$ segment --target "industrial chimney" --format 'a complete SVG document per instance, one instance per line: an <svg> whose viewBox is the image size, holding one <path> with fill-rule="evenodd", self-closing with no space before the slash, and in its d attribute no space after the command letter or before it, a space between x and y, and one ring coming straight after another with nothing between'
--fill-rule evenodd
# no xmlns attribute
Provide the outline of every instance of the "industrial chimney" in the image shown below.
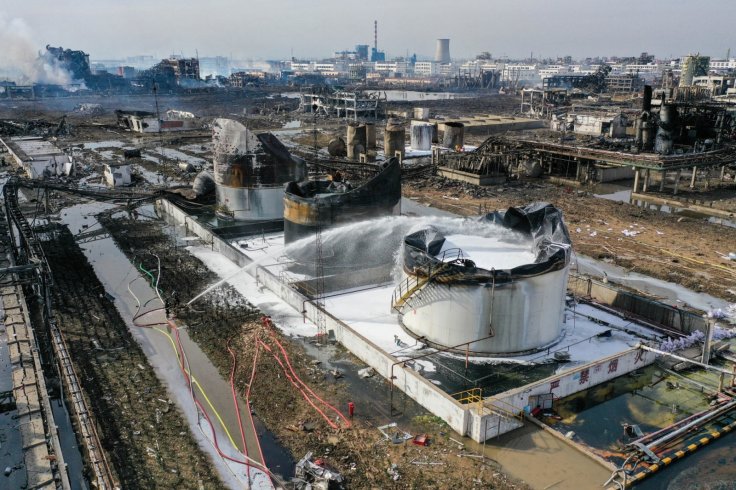
<svg viewBox="0 0 736 490"><path fill-rule="evenodd" d="M449 64L451 60L450 59L450 52L449 47L450 39L437 39L435 57L435 61L444 64Z"/></svg>

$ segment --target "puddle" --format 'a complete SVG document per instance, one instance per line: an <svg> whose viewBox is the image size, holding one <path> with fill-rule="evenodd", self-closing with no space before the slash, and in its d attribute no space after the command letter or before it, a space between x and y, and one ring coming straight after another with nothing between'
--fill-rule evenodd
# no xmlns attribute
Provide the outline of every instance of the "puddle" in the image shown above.
<svg viewBox="0 0 736 490"><path fill-rule="evenodd" d="M619 202L630 203L643 208L664 213L671 214L697 219L701 219L706 220L711 223L729 227L736 228L736 221L727 218L715 217L685 208L673 207L668 205L652 203L645 200L638 200L631 201L631 188L633 184L629 182L626 184L618 184L612 183L598 184L592 189L594 197Z"/></svg>
<svg viewBox="0 0 736 490"><path fill-rule="evenodd" d="M651 203L644 200L636 200L631 203L650 210L651 210L669 214L673 214L696 219L701 219L706 220L711 223L729 227L736 228L736 221L730 220L726 218L715 217L685 208L673 207L668 205Z"/></svg>
<svg viewBox="0 0 736 490"><path fill-rule="evenodd" d="M127 146L127 144L121 141L117 140L109 140L107 141L85 142L83 145L84 149L95 150L103 148L123 148Z"/></svg>
<svg viewBox="0 0 736 490"><path fill-rule="evenodd" d="M149 151L159 154L168 159L177 160L189 163L193 165L198 168L203 166L207 164L207 161L205 159L195 156L189 155L181 151L168 148L154 148ZM143 158L150 159L145 157Z"/></svg>
<svg viewBox="0 0 736 490"><path fill-rule="evenodd" d="M600 198L617 202L629 203L631 198L631 186L605 183L607 184L598 184L592 189L594 193L594 197Z"/></svg>
<svg viewBox="0 0 736 490"><path fill-rule="evenodd" d="M67 408L62 404L61 400L51 400L51 407L58 430L59 439L64 457L64 461L67 466L69 478L72 490L87 490L90 488L84 476L84 464L81 454L77 445L77 441Z"/></svg>

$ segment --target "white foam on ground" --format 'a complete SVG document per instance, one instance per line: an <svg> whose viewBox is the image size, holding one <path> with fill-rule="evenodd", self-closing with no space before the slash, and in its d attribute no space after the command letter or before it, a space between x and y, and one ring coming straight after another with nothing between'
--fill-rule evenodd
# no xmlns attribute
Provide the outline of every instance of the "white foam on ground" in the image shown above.
<svg viewBox="0 0 736 490"><path fill-rule="evenodd" d="M245 272L236 275L226 282L236 290L246 299L265 314L269 315L280 329L287 335L314 336L317 332L316 326L309 321L305 321L301 314L284 302L276 295L266 288L257 284L255 278ZM225 278L232 275L242 268L217 252L206 247L198 246L186 247L190 252L200 260L213 272L221 278ZM206 301L206 296L200 301Z"/></svg>
<svg viewBox="0 0 736 490"><path fill-rule="evenodd" d="M389 284L362 290L329 293L324 300L326 310L387 353L401 359L411 358L428 351L419 351L423 346L402 328L397 315L391 308L390 303L395 285ZM558 371L570 370L576 366L622 352L639 343L638 336L613 329L611 337L595 337L610 328L568 311L561 341L548 351L513 357L470 357L468 361L478 364L501 363L536 363L551 358L555 350L569 350L572 361L561 366ZM244 272L227 281L231 285L251 303L273 318L278 328L288 335L313 336L318 329L309 321L304 321L303 316L269 290L256 284L255 278ZM237 264L206 247L188 247L192 253L221 278L225 278L241 269ZM633 331L649 332L646 328L587 305L578 305L575 311L606 321L619 328L627 328ZM247 255L278 266L277 259L264 250L257 250L243 250ZM430 360L417 360L415 368L427 372L434 372L437 366ZM276 242L281 239L278 235L265 238ZM274 246L275 256L284 246ZM463 359L461 355L441 354Z"/></svg>

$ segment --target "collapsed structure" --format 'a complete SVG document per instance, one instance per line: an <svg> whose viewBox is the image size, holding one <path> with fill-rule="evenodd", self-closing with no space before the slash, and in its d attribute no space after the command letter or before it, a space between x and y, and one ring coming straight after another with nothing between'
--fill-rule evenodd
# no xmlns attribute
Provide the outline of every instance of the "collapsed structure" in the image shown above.
<svg viewBox="0 0 736 490"><path fill-rule="evenodd" d="M571 247L571 241L560 211L547 203L537 203L479 217L478 227L494 225L490 236L474 236L458 233L447 235L432 227L413 232L405 237L403 247L403 279L393 294L392 307L400 314L402 326L409 334L438 349L454 350L461 345L475 355L516 355L545 348L556 341L561 334Z"/></svg>
<svg viewBox="0 0 736 490"><path fill-rule="evenodd" d="M736 157L734 138L736 134L736 121L727 107L711 102L679 100L676 90L662 90L655 96L651 87L645 86L640 111L622 111L593 114L578 110L557 114L548 113L551 129L561 131L563 136L559 138L516 138L505 136L492 136L474 151L462 154L452 153L440 155L438 163L441 172L448 171L446 176L460 178L479 184L490 183L483 178L491 174L524 175L527 167L536 167L535 177L544 174L584 182L605 182L634 177L634 193L643 179L644 192L656 178L661 192L667 183L674 181L673 192L677 194L678 184L683 170L691 172L691 188L700 170L718 169L722 172ZM580 141L564 136L569 131L598 138ZM460 177L451 174L459 172Z"/></svg>
<svg viewBox="0 0 736 490"><path fill-rule="evenodd" d="M68 176L74 174L74 158L54 145L51 141L38 137L12 137L7 139L0 139L2 144L10 154L16 165L24 170L28 178L35 179L43 179L49 177Z"/></svg>
<svg viewBox="0 0 736 490"><path fill-rule="evenodd" d="M140 133L170 132L195 130L200 128L200 122L193 113L185 111L175 110L167 110L164 114L163 118L159 118L156 113L145 111L134 111L116 110L117 122L120 127Z"/></svg>
<svg viewBox="0 0 736 490"><path fill-rule="evenodd" d="M300 94L300 109L304 112L318 113L329 116L343 117L354 120L366 117L377 118L385 100L377 91L372 93L339 91L334 92L324 89L313 88Z"/></svg>

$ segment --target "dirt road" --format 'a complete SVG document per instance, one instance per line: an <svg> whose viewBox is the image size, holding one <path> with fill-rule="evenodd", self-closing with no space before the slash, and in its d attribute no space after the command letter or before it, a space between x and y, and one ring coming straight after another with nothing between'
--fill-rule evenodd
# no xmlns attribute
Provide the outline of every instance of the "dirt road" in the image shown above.
<svg viewBox="0 0 736 490"><path fill-rule="evenodd" d="M168 398L167 392L148 363L145 355L133 338L114 305L104 294L105 290L67 228L58 226L43 234L43 247L53 274L55 309L60 327L66 338L87 398L96 418L101 439L120 484L125 488L223 488L211 463L195 442L182 415Z"/></svg>

